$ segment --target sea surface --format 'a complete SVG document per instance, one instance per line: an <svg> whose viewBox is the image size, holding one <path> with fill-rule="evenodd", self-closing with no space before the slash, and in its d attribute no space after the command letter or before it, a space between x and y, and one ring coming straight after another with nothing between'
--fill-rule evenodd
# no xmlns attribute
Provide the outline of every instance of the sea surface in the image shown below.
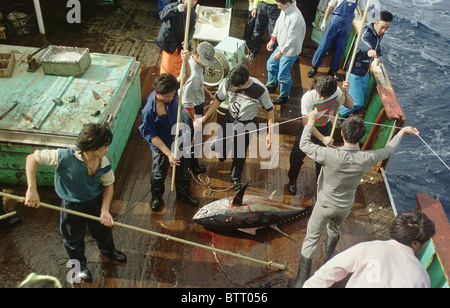
<svg viewBox="0 0 450 308"><path fill-rule="evenodd" d="M450 0L380 0L381 8L389 11L394 14L394 19L382 42L383 60L406 119L406 125L417 127L423 139L447 165L450 165L450 22ZM436 196L440 199L448 218L450 218L450 171L417 136L405 136L400 146L391 158L387 166L386 171L396 206L399 212L416 208L415 193L420 192Z"/></svg>

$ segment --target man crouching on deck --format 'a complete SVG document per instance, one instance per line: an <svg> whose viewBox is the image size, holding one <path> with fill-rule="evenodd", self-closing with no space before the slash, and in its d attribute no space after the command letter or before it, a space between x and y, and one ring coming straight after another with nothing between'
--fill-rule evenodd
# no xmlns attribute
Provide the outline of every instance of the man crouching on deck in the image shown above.
<svg viewBox="0 0 450 308"><path fill-rule="evenodd" d="M62 200L61 207L103 218L102 222L96 221L62 212L60 218L60 228L66 250L70 259L80 261L80 273L74 278L86 282L92 282L92 276L86 265L85 248L84 238L87 225L91 234L96 241L101 254L118 263L126 263L127 259L123 253L115 249L111 228L114 224L113 219L109 211L113 194L115 177L109 161L105 155L112 140L113 136L109 127L104 125L90 123L85 125L78 137L76 147L52 150L37 150L32 154L28 155L26 162L26 172L28 187L25 198L25 206L38 208L40 204L40 199L37 191L36 178L38 166L42 164L55 168L55 191Z"/></svg>

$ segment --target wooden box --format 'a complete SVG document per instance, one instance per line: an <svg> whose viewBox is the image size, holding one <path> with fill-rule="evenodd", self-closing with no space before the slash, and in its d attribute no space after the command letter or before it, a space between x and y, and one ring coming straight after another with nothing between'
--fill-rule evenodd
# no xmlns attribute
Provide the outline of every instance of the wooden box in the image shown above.
<svg viewBox="0 0 450 308"><path fill-rule="evenodd" d="M15 65L15 57L13 53L0 53L0 78L11 77L13 73Z"/></svg>

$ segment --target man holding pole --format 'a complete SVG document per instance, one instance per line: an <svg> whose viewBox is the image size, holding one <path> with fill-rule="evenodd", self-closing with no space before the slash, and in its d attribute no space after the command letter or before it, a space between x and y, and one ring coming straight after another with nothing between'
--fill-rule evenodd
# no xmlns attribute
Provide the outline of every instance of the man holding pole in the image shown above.
<svg viewBox="0 0 450 308"><path fill-rule="evenodd" d="M190 2L191 4L191 8L189 8L189 22L190 26L187 30L188 37L188 41L192 39L195 31L196 15L195 10L190 10L197 4L197 0L180 0L176 2L168 4L159 14L160 18L163 23L160 29L156 42L157 46L162 50L160 74L167 73L172 73L175 77L179 77L182 65L181 53L185 36L185 26L188 8L186 4ZM186 45L184 49L188 49Z"/></svg>
<svg viewBox="0 0 450 308"><path fill-rule="evenodd" d="M28 186L25 198L25 205L31 207L39 207L40 199L37 191L36 178L39 165L43 164L55 168L55 191L62 200L61 207L102 218L101 222L92 220L62 212L60 220L60 228L66 250L70 260L78 260L82 269L77 277L86 282L92 282L92 276L86 265L85 248L84 239L87 225L91 234L95 240L102 255L118 263L126 263L127 257L115 248L111 227L115 224L109 211L113 194L115 177L109 161L105 155L112 140L113 136L109 126L91 123L84 126L78 138L76 147L52 150L38 150L27 156L26 165L26 174Z"/></svg>
<svg viewBox="0 0 450 308"><path fill-rule="evenodd" d="M323 255L325 262L331 258L339 239L339 227L349 215L353 206L356 190L368 169L375 164L388 158L397 148L405 134L411 135L418 134L418 130L409 126L402 128L398 134L393 138L385 148L372 151L361 151L359 147L360 140L364 137L366 130L364 121L358 117L352 117L345 120L342 125L341 132L344 142L344 146L338 149L316 145L311 140L312 131L319 112L315 108L308 116L308 121L303 131L300 143L301 150L314 160L323 166L318 180L317 199L307 227L307 233L302 246L299 270L296 280L290 282L290 287L302 287L304 282L309 278L311 270L312 260L318 246L323 231L327 228L327 237L322 246Z"/></svg>
<svg viewBox="0 0 450 308"><path fill-rule="evenodd" d="M306 154L300 149L299 145L303 130L309 119L308 114L317 107L319 109L320 115L317 119L312 130L312 142L319 145L333 146L333 139L331 134L332 126L330 119L331 111L334 104L342 97L344 97L344 105L351 109L353 105L352 97L348 94L349 86L348 82L343 82L342 91L338 86L337 81L331 76L325 76L315 80L310 90L304 94L301 100L301 109L303 125L299 129L289 158L290 164L288 173L289 183L288 189L291 195L295 195L297 191L297 180ZM321 166L319 163L316 163L316 178L318 178Z"/></svg>
<svg viewBox="0 0 450 308"><path fill-rule="evenodd" d="M215 50L212 44L206 41L201 43L197 46L196 54L188 60L191 74L189 78L185 83L183 88L182 105L185 108L182 108L180 120L190 128L190 132L185 132L190 135L192 141L194 138L194 131L193 122L195 118L203 116L205 100L213 101L214 97L205 85L204 82L204 70L206 66L215 66ZM206 166L199 164L198 160L195 156L196 150L194 145L191 149L190 157L190 166L191 170L194 174L203 173L206 171Z"/></svg>
<svg viewBox="0 0 450 308"><path fill-rule="evenodd" d="M177 199L192 206L196 206L199 204L198 200L192 197L190 190L191 175L188 170L189 166L189 158L183 156L179 158L172 152L172 148L177 147L177 142L174 142L175 135L173 129L177 123L178 107L178 97L177 92L179 84L176 78L171 74L166 73L161 75L156 78L153 84L154 90L150 95L145 106L141 111L142 119L142 123L138 128L145 140L149 143L152 153L151 193L152 193L151 208L154 211L159 211L162 206L161 202L165 191L165 179L167 175L169 165L177 169L175 176Z"/></svg>
<svg viewBox="0 0 450 308"><path fill-rule="evenodd" d="M361 38L356 54L354 65L349 76L350 92L349 92L353 99L355 105L351 109L341 106L340 111L340 117L345 118L355 111L359 110L364 104L367 92L369 80L369 70L373 61L379 62L381 58L381 41L384 35L389 28L393 18L392 14L386 11L382 11L380 14L379 20L373 23L365 25L363 31Z"/></svg>

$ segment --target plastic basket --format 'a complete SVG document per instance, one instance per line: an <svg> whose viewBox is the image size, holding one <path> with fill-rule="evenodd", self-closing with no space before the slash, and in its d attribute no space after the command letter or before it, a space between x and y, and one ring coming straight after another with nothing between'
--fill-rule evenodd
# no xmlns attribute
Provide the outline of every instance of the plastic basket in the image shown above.
<svg viewBox="0 0 450 308"><path fill-rule="evenodd" d="M36 33L37 27L37 22L35 14L28 15L24 13L20 12L12 12L7 16L7 20L8 20L12 27L13 32L14 36L19 37L29 35Z"/></svg>

